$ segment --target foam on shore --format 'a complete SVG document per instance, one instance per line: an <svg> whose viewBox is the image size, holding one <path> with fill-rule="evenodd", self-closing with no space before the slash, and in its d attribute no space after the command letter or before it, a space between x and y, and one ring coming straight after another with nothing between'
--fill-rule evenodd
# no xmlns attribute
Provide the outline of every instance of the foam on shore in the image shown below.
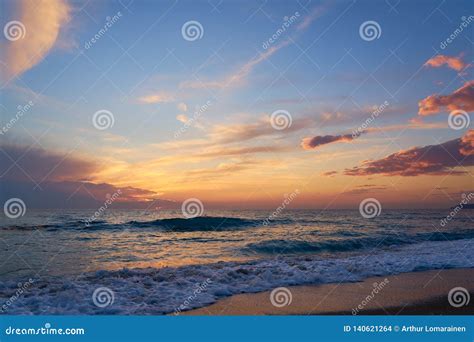
<svg viewBox="0 0 474 342"><path fill-rule="evenodd" d="M151 315L171 313L206 306L221 298L241 293L253 293L268 290L281 286L351 282L360 281L369 277L387 275L424 270L446 268L474 268L474 239L465 239L452 241L432 241L381 250L368 250L363 254L340 258L324 258L316 256L298 257L282 256L244 263L228 262L173 268L126 269L118 271L99 271L72 277L44 277L32 280L35 282L4 311L8 314L97 314ZM93 293L99 288L108 288L113 295L113 302L108 306L100 307L93 303ZM0 283L0 305L8 300L16 291L18 287L17 282Z"/></svg>

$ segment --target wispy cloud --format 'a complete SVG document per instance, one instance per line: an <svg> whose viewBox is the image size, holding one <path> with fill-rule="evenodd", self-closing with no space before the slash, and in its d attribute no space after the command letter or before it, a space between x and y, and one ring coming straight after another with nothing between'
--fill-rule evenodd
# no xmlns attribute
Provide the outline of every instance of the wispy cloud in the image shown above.
<svg viewBox="0 0 474 342"><path fill-rule="evenodd" d="M253 69L263 62L268 59L281 49L289 45L291 41L290 39L283 41L277 45L273 46L249 60L234 72L226 76L219 80L189 80L180 83L179 88L184 89L218 89L220 90L235 87L242 86ZM306 30L313 22L325 12L326 6L321 5L315 7L306 15L301 23L296 28L298 32Z"/></svg>
<svg viewBox="0 0 474 342"><path fill-rule="evenodd" d="M175 101L174 97L172 94L165 92L161 92L157 93L151 94L138 98L139 102L148 104L161 103L166 103Z"/></svg>
<svg viewBox="0 0 474 342"><path fill-rule="evenodd" d="M278 45L270 48L263 53L260 53L249 61L240 67L235 73L228 75L224 78L220 80L216 81L188 81L182 82L179 86L180 88L199 89L223 89L231 87L239 86L243 84L247 77L256 66L269 58L282 48L288 45L290 41L284 41Z"/></svg>
<svg viewBox="0 0 474 342"><path fill-rule="evenodd" d="M298 31L306 30L312 23L315 20L325 13L326 9L327 11L327 6L323 5L318 5L320 6L315 6L308 14L303 17L303 21L297 26Z"/></svg>
<svg viewBox="0 0 474 342"><path fill-rule="evenodd" d="M254 122L250 123L218 124L207 128L207 133L205 138L199 139L191 139L178 141L174 140L161 143L153 146L163 149L170 150L201 149L205 147L216 147L221 145L237 143L238 144L258 138L269 137L279 137L303 130L315 122L312 118L294 118L291 126L281 131L275 130L271 124L270 116L266 115ZM185 117L180 117L181 120L185 120Z"/></svg>
<svg viewBox="0 0 474 342"><path fill-rule="evenodd" d="M369 193L380 192L385 190L388 188L385 186L369 184L362 184L364 185L359 185L352 189L347 191L344 191L343 194L348 195L357 195Z"/></svg>

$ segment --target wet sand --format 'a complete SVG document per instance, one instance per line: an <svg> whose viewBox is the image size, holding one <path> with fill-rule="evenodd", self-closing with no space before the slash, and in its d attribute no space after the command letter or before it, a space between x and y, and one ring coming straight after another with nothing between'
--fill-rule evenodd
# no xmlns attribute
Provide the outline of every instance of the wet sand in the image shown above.
<svg viewBox="0 0 474 342"><path fill-rule="evenodd" d="M367 278L364 282L287 287L291 294L291 303L278 307L272 304L270 291L252 294L242 294L223 299L207 307L180 313L184 315L354 315L474 315L474 269L464 269L440 270L406 273L384 277ZM451 306L448 300L448 294L454 287L462 287L468 290L470 294L470 303L458 308ZM281 303L288 302L288 297L281 296ZM278 304L278 300L273 300Z"/></svg>

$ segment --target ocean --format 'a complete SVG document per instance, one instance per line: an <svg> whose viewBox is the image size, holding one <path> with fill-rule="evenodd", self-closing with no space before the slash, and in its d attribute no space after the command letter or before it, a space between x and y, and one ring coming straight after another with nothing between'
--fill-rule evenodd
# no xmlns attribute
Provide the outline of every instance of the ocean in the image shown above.
<svg viewBox="0 0 474 342"><path fill-rule="evenodd" d="M208 305L221 298L237 294L263 291L283 286L361 281L369 277L432 269L474 267L474 210L462 210L448 221L444 220L451 210L383 210L379 216L371 219L362 217L358 210L286 210L269 219L269 211L206 211L205 216L185 219L180 211L110 210L88 224L84 223L95 213L91 210L31 211L19 219L0 219L0 312L4 314L131 314L143 315L171 314ZM97 290L106 289L98 304Z"/></svg>

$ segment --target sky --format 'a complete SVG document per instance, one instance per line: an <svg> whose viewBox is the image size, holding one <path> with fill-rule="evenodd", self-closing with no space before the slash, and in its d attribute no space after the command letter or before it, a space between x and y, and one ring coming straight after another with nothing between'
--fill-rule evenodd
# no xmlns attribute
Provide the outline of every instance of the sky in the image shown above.
<svg viewBox="0 0 474 342"><path fill-rule="evenodd" d="M457 204L467 192L473 190L474 136L471 119L474 108L473 48L474 38L474 4L470 1L203 1L153 1L135 0L107 1L28 0L2 1L0 49L1 91L0 199L20 198L31 208L93 208L118 192L116 207L152 209L174 207L189 198L198 198L206 208L241 209L272 209L291 197L291 208L357 208L365 198L375 198L386 208L441 208Z"/></svg>

